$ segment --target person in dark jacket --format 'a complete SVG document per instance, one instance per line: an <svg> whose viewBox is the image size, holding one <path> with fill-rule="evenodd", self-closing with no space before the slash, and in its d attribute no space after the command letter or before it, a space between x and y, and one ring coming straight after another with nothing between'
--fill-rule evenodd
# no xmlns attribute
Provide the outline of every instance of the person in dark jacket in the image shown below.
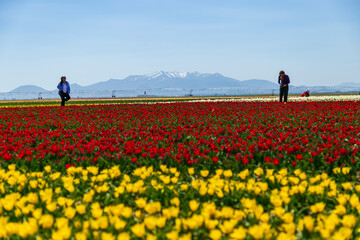
<svg viewBox="0 0 360 240"><path fill-rule="evenodd" d="M65 106L65 102L69 100L70 100L70 86L69 82L66 81L66 77L62 75L61 80L57 87L59 90L59 94L61 98L61 106Z"/></svg>
<svg viewBox="0 0 360 240"><path fill-rule="evenodd" d="M285 74L285 73L282 69L279 74L278 81L278 82L280 85L280 102L282 102L282 98L284 97L284 102L287 102L288 93L290 80L289 76Z"/></svg>

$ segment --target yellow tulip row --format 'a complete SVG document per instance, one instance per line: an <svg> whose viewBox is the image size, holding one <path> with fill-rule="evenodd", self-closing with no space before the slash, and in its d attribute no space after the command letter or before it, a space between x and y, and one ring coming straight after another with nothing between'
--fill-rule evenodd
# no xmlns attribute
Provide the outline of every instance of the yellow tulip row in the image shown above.
<svg viewBox="0 0 360 240"><path fill-rule="evenodd" d="M37 239L140 239L243 239L247 238L260 239L290 239L311 237L320 238L349 239L358 235L360 204L359 198L360 186L349 182L338 182L333 178L324 173L315 175L307 174L298 169L294 171L257 168L252 171L247 169L236 173L231 170L219 169L213 172L191 168L180 170L162 165L156 170L152 167L140 167L128 173L122 173L118 166L101 170L97 167L70 167L64 172L58 172L46 165L43 172L28 172L16 169L16 165L9 165L6 169L0 167L0 238L8 238L14 236ZM333 175L348 176L350 168L336 168Z"/></svg>

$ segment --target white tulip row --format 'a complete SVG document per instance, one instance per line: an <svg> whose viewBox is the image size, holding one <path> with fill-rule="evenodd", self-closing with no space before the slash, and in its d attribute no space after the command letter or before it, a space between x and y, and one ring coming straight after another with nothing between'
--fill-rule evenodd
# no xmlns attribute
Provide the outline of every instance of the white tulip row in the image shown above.
<svg viewBox="0 0 360 240"><path fill-rule="evenodd" d="M360 95L327 95L323 96L319 96L301 97L290 97L288 98L288 102L302 102L311 101L309 102L318 101L360 101ZM277 96L273 96L271 97L253 97L231 98L211 99L195 100L190 101L192 102L275 102L279 101L279 97Z"/></svg>

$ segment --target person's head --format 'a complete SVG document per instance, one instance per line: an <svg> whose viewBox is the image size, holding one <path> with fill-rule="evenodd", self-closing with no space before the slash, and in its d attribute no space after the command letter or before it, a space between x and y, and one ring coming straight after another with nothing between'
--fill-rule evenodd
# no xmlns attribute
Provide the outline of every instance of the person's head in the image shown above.
<svg viewBox="0 0 360 240"><path fill-rule="evenodd" d="M66 76L62 76L61 78L61 82L64 82L64 84L66 80Z"/></svg>
<svg viewBox="0 0 360 240"><path fill-rule="evenodd" d="M309 93L311 91L308 89L305 91Z"/></svg>
<svg viewBox="0 0 360 240"><path fill-rule="evenodd" d="M285 73L282 69L279 73L279 75L284 76L285 74Z"/></svg>

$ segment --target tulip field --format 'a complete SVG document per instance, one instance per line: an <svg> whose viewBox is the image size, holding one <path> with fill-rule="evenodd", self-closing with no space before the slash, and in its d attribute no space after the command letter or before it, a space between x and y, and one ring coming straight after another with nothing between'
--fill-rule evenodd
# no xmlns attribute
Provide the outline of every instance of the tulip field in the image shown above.
<svg viewBox="0 0 360 240"><path fill-rule="evenodd" d="M224 100L165 102L97 103L60 106L13 105L1 104L0 109L0 239L110 239L214 239L360 239L360 97L339 100L314 99L279 103L273 100Z"/></svg>

